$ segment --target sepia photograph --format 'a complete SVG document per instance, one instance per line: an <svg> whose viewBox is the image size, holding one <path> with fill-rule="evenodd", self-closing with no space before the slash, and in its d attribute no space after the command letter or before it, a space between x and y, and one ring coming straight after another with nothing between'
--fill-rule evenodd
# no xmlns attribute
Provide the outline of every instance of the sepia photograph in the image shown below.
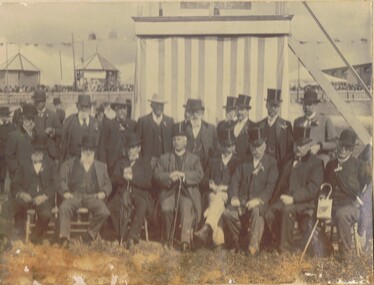
<svg viewBox="0 0 374 285"><path fill-rule="evenodd" d="M212 0L148 1L0 1L0 284L9 285L252 284L373 284L373 191L372 187L373 81L373 1L216 1Z"/></svg>

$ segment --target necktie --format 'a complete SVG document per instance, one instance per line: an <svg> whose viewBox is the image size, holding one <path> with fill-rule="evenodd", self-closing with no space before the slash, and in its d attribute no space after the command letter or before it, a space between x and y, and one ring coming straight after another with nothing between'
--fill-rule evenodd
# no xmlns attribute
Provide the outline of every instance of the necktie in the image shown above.
<svg viewBox="0 0 374 285"><path fill-rule="evenodd" d="M86 119L83 119L83 127L86 129L88 127Z"/></svg>

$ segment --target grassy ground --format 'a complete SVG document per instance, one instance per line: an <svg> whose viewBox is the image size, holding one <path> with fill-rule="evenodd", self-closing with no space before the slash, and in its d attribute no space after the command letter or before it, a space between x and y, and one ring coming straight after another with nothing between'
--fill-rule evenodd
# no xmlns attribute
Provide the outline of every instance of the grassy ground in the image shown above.
<svg viewBox="0 0 374 285"><path fill-rule="evenodd" d="M300 253L289 254L263 253L255 257L251 257L224 251L213 251L206 249L201 249L192 253L184 254L174 250L165 252L159 243L141 241L139 245L131 252L127 251L116 242L97 241L91 245L87 246L78 241L72 243L68 249L46 245L41 246L25 245L21 242L14 243L11 249L2 255L2 274L0 284L80 284L109 284L113 285L126 284L290 284L335 284L341 282L373 284L373 263L372 255L366 255L359 259L352 260L350 264L344 266L330 258L307 258L300 264Z"/></svg>

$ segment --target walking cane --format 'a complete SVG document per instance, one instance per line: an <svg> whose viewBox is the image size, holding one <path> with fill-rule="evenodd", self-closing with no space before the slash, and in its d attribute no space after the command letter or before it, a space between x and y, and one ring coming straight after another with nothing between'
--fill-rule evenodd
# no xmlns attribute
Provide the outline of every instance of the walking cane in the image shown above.
<svg viewBox="0 0 374 285"><path fill-rule="evenodd" d="M174 221L172 230L170 234L169 241L170 246L173 246L173 244L175 232L176 227L177 219L179 208L180 197L182 184L182 180L183 179L179 178L179 183L177 195L175 210Z"/></svg>
<svg viewBox="0 0 374 285"><path fill-rule="evenodd" d="M320 220L318 217L315 223L311 233L303 251L302 255L300 259L300 263L301 263L305 255L311 241L313 237L315 231L317 227ZM321 190L325 187L327 187L329 188L329 192L325 200L328 200L332 192L332 187L330 183L323 183L320 188Z"/></svg>
<svg viewBox="0 0 374 285"><path fill-rule="evenodd" d="M120 211L119 228L119 245L122 245L123 239L122 226L124 211L125 206L124 204L125 202L123 196L124 198L125 193L127 193L129 190L130 185L129 180L127 183L126 192L122 194L121 197Z"/></svg>

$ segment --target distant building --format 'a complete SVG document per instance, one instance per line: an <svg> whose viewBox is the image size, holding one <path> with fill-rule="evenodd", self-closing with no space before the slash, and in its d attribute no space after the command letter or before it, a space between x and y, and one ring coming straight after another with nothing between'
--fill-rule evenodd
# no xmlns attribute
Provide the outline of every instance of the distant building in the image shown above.
<svg viewBox="0 0 374 285"><path fill-rule="evenodd" d="M40 81L40 70L32 63L25 57L21 53L17 53L17 54L8 60L8 64L7 61L0 65L0 89L3 90L8 86L8 89L16 91L21 91L26 90L32 88L36 88Z"/></svg>
<svg viewBox="0 0 374 285"><path fill-rule="evenodd" d="M109 90L115 88L118 84L118 80L119 70L99 53L95 53L86 60L83 65L77 67L75 70L77 82L77 88L92 91L102 91Z"/></svg>

